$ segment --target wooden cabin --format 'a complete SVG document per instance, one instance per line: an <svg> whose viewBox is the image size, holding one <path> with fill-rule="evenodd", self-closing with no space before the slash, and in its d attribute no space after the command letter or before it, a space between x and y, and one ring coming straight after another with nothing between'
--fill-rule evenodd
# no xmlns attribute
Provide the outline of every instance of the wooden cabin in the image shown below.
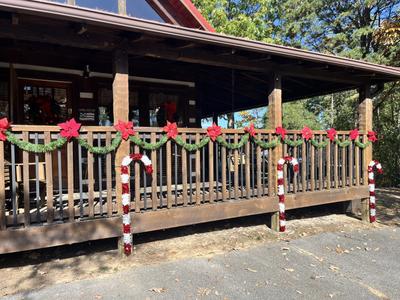
<svg viewBox="0 0 400 300"><path fill-rule="evenodd" d="M177 122L180 137L187 143L198 143L208 132L200 127L202 119L251 108L268 106L269 128L256 130L256 138L266 143L277 139L275 128L282 125L282 103L353 89L359 89L359 126L362 142L367 142L367 132L372 129L372 93L385 83L400 80L400 70L396 68L218 34L189 0L90 0L61 0L57 1L23 0L0 0L0 115L12 121L11 131L19 140L36 144L45 144L58 139L60 130L57 124L73 118L82 124L80 135L89 145L97 147L109 146L117 134L112 125L118 121L133 121L139 137L144 141L154 143L162 138L165 121ZM52 152L30 153L7 141L0 141L0 254L121 236L121 192L119 175L122 158L132 152L146 153L152 159L154 170L152 176L147 176L138 164L131 168L131 209L133 232L138 233L258 214L271 214L272 228L277 229L278 196L276 184L278 159L288 154L301 159L299 175L285 171L288 210L303 207L339 202L361 203L360 209L364 220L368 217L367 163L372 159L372 146L362 149L352 141L348 147L340 147L328 139L325 131L314 131L315 141L329 143L325 148L317 148L305 140L295 146L279 143L276 147L265 149L251 141L233 149L212 141L205 147L191 151L170 140L157 149L145 149L129 141L123 141L115 151L105 154L93 154L75 140ZM222 138L228 143L238 143L246 133L243 129L222 129ZM300 129L287 132L289 141L301 139ZM339 140L348 140L349 131L338 131Z"/></svg>

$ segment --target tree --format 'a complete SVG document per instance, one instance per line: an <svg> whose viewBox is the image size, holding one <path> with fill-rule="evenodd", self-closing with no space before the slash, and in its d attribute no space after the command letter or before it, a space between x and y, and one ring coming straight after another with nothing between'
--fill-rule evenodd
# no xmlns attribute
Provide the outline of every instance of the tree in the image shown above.
<svg viewBox="0 0 400 300"><path fill-rule="evenodd" d="M376 63L400 66L400 0L309 0L305 1L295 0L194 0L194 2L218 32L279 44L370 61ZM356 90L312 99L302 104L288 104L283 106L283 121L285 126L298 129L307 122L317 127L316 121L323 127L333 126L339 129L353 129L357 122L356 107L358 96ZM381 140L374 148L374 157L378 158L391 173L384 178L387 185L400 185L400 160L398 151L400 144L400 127L399 122L400 100L400 84L388 84L374 99L374 107L375 111L374 126L381 135ZM300 114L304 119L295 118Z"/></svg>

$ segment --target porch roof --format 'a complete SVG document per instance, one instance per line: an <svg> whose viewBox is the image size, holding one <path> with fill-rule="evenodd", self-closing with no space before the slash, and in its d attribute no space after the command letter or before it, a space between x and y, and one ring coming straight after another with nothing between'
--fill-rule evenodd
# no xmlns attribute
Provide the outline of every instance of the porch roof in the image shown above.
<svg viewBox="0 0 400 300"><path fill-rule="evenodd" d="M229 103L226 99L230 99L229 86L231 82L231 70L238 70L237 80L242 87L237 86L239 96L248 95L251 100L235 104L235 110L266 105L266 98L262 91L268 89L268 79L272 73L279 72L283 77L283 100L287 101L356 88L364 84L379 85L387 82L400 80L400 68L374 64L368 62L255 41L216 33L134 18L116 14L46 1L32 0L0 0L0 10L23 15L40 17L43 25L44 19L60 23L88 24L92 34L90 39L85 39L70 31L60 31L60 27L42 26L37 27L41 34L34 34L27 32L35 28L19 29L11 24L3 24L0 34L0 38L13 39L55 44L77 48L105 51L112 51L117 48L124 48L133 56L144 56L150 59L158 59L168 65L171 61L180 63L182 67L189 68L194 65L200 66L196 80L200 77L204 88L204 94L210 93L215 97L226 100L220 102L220 108L214 105L214 109L220 112L224 111ZM224 91L215 94L212 86L218 80L223 81ZM250 79L258 83L254 88L244 87ZM208 80L204 74L213 74L213 78ZM212 113L206 109L204 115Z"/></svg>

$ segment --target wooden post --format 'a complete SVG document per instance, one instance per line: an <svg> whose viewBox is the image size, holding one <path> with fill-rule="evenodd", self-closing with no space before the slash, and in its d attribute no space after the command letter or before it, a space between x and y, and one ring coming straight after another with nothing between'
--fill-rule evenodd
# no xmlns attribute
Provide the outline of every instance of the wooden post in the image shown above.
<svg viewBox="0 0 400 300"><path fill-rule="evenodd" d="M274 129L277 127L282 126L282 92L281 83L282 79L280 74L274 74L269 88L268 103L268 129ZM269 182L269 186L274 188L273 193L275 196L277 193L277 164L278 160L282 157L282 153L283 149L282 144L278 144L276 147L271 150L271 154L269 163L272 164L272 176L268 177L271 178L272 182ZM271 219L271 229L279 232L279 212L277 212L272 214Z"/></svg>
<svg viewBox="0 0 400 300"><path fill-rule="evenodd" d="M129 81L128 60L128 56L126 52L122 50L116 50L113 54L113 100L114 122L115 123L119 121L128 121L129 115ZM119 215L122 215L122 205L121 200L122 194L120 178L120 168L122 160L126 155L129 155L129 141L123 141L116 151L115 158L115 185L117 206ZM123 254L123 247L122 234L119 243L119 249Z"/></svg>
<svg viewBox="0 0 400 300"><path fill-rule="evenodd" d="M359 94L358 117L359 128L364 134L372 130L373 124L373 105L371 96L370 91L370 85L365 85L360 88ZM361 210L361 217L363 221L368 222L369 219L368 198L364 198L360 200L352 200L352 212L354 213ZM368 186L368 174L367 167L369 163L372 159L372 145L364 149L362 166L363 168L362 180L364 186ZM362 141L365 142L365 140Z"/></svg>

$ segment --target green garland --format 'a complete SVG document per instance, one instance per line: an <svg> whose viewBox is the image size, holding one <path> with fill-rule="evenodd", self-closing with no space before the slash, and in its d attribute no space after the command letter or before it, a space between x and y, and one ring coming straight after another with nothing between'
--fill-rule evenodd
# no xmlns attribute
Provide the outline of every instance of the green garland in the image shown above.
<svg viewBox="0 0 400 300"><path fill-rule="evenodd" d="M61 137L47 144L36 144L26 141L21 140L10 131L6 131L7 140L22 150L34 153L42 153L51 152L64 146L69 141L65 138ZM121 143L122 139L121 133L117 131L115 138L112 140L110 145L102 147L96 147L88 144L88 142L80 137L76 138L79 144L91 153L103 155L115 151ZM275 148L278 144L282 142L292 147L297 147L303 144L303 139L292 140L286 139L282 140L280 136L271 141L265 142L252 136L251 140L257 145L263 149ZM161 147L166 144L169 139L165 133L155 144L143 141L139 136L130 136L129 140L136 145L145 150L157 150ZM207 145L210 141L210 137L207 136L202 138L199 143L188 143L184 141L181 136L177 136L174 141L178 145L191 152L196 151ZM250 140L250 134L246 133L241 138L238 143L229 143L221 136L216 137L216 142L222 146L232 150L241 148ZM313 146L317 148L324 148L329 144L329 140L321 141L319 142L314 139L309 140ZM340 148L348 147L353 142L350 140L341 140L337 137L334 141ZM354 141L354 142L357 147L364 149L370 145L371 145L371 141L363 143L358 139Z"/></svg>
<svg viewBox="0 0 400 300"><path fill-rule="evenodd" d="M319 142L317 140L313 139L310 140L312 145L317 148L325 148L329 143L329 141L327 140Z"/></svg>
<svg viewBox="0 0 400 300"><path fill-rule="evenodd" d="M283 142L288 145L292 147L297 147L303 144L303 139L298 139L295 141L290 140L288 139L284 139L284 141Z"/></svg>
<svg viewBox="0 0 400 300"><path fill-rule="evenodd" d="M351 141L349 140L340 141L339 139L335 139L335 143L340 147L345 148L343 147L348 147L351 143Z"/></svg>
<svg viewBox="0 0 400 300"><path fill-rule="evenodd" d="M182 147L186 150L192 152L192 151L196 151L202 148L207 145L210 141L210 139L208 136L203 138L198 144L193 144L184 142L180 136L177 136L175 140L175 143Z"/></svg>
<svg viewBox="0 0 400 300"><path fill-rule="evenodd" d="M358 138L355 142L355 145L362 149L364 149L370 145L371 143L371 141L368 141L365 143L360 142Z"/></svg>
<svg viewBox="0 0 400 300"><path fill-rule="evenodd" d="M91 153L96 154L100 154L102 155L110 153L116 150L121 143L122 139L121 134L120 132L116 132L116 137L112 140L110 145L102 147L97 147L90 145L89 145L87 141L82 139L83 138L77 138L79 144L86 149Z"/></svg>
<svg viewBox="0 0 400 300"><path fill-rule="evenodd" d="M14 135L14 134L9 131L6 131L7 140L11 143L15 145L19 148L25 151L35 153L42 153L51 152L62 147L67 141L67 139L62 137L58 139L47 144L36 144L21 140Z"/></svg>
<svg viewBox="0 0 400 300"><path fill-rule="evenodd" d="M255 144L259 146L263 149L267 149L274 148L280 143L280 138L275 138L277 139L267 142L265 142L259 139L257 139L253 137L252 139Z"/></svg>
<svg viewBox="0 0 400 300"><path fill-rule="evenodd" d="M241 148L244 144L248 142L250 134L246 133L247 134L243 135L238 143L228 143L220 136L217 137L216 141L224 147L233 150Z"/></svg>
<svg viewBox="0 0 400 300"><path fill-rule="evenodd" d="M153 144L152 143L148 143L144 141L137 136L130 136L129 139L132 142L136 145L140 147L145 150L156 150L163 146L168 140L168 139L167 135L163 135L159 141Z"/></svg>

